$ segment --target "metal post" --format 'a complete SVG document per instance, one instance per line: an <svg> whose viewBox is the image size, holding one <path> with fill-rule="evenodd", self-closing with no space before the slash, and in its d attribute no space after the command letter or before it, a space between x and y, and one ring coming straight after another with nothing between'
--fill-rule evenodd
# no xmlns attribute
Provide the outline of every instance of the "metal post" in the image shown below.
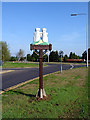
<svg viewBox="0 0 90 120"><path fill-rule="evenodd" d="M61 74L62 72L62 54L61 56Z"/></svg>
<svg viewBox="0 0 90 120"><path fill-rule="evenodd" d="M86 25L86 42L87 54L87 69L88 67L88 25Z"/></svg>
<svg viewBox="0 0 90 120"><path fill-rule="evenodd" d="M60 69L61 74L62 72L62 57L64 52L63 51L59 51L59 55L61 56L61 60Z"/></svg>
<svg viewBox="0 0 90 120"><path fill-rule="evenodd" d="M49 61L49 50L48 52L48 63Z"/></svg>

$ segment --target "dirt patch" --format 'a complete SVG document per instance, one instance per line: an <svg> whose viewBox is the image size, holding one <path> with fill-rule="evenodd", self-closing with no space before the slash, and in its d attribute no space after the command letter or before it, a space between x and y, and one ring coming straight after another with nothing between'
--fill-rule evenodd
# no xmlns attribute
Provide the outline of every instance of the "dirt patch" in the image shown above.
<svg viewBox="0 0 90 120"><path fill-rule="evenodd" d="M30 84L32 85L28 84L26 85L21 87L21 89L26 89L31 88L31 89L37 86L37 84Z"/></svg>
<svg viewBox="0 0 90 120"><path fill-rule="evenodd" d="M41 101L49 101L51 99L51 95L46 95L48 96L43 96L43 98L40 98L35 96L28 100L29 103L32 103L36 101L40 102Z"/></svg>
<svg viewBox="0 0 90 120"><path fill-rule="evenodd" d="M61 85L65 85L69 83L68 81L63 81L59 84Z"/></svg>
<svg viewBox="0 0 90 120"><path fill-rule="evenodd" d="M87 68L79 68L75 69L72 69L64 71L61 73L55 73L55 76L59 76L64 77L62 76L66 77L70 77L69 76L71 77L72 76L76 77L74 76L82 76L80 77L84 78L88 75L88 71Z"/></svg>
<svg viewBox="0 0 90 120"><path fill-rule="evenodd" d="M43 86L48 86L55 85L58 81L60 79L55 79L55 81L51 80L49 82L49 80L43 84L45 85Z"/></svg>
<svg viewBox="0 0 90 120"><path fill-rule="evenodd" d="M39 102L43 100L44 101L49 101L51 99L51 95L46 95L48 96L43 96L43 99L38 97L37 99Z"/></svg>
<svg viewBox="0 0 90 120"><path fill-rule="evenodd" d="M75 84L78 86L84 86L85 84L85 80L83 79L78 79L78 82Z"/></svg>

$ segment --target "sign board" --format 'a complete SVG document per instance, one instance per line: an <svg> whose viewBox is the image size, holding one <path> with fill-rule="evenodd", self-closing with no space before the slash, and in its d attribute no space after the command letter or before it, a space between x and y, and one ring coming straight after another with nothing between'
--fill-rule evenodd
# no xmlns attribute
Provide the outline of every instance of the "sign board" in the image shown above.
<svg viewBox="0 0 90 120"><path fill-rule="evenodd" d="M40 99L44 99L42 98L46 96L45 90L43 88L43 61L42 63L43 57L43 49L45 54L47 51L47 50L51 50L52 49L52 45L48 43L48 36L47 38L48 33L46 32L46 28L42 28L42 32L40 32L40 28L36 28L35 31L34 36L34 40L32 44L30 44L30 50L36 50L34 51L38 54L36 55L39 55L39 87L38 91L36 95L36 97L39 97ZM39 49L39 53L38 51Z"/></svg>

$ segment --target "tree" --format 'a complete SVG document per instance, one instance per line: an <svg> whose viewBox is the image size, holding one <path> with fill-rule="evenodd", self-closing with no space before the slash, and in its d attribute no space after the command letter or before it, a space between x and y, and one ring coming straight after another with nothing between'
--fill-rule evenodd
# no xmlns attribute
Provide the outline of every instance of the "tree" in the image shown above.
<svg viewBox="0 0 90 120"><path fill-rule="evenodd" d="M82 59L85 59L86 61L87 57L87 52L85 50L82 55Z"/></svg>
<svg viewBox="0 0 90 120"><path fill-rule="evenodd" d="M49 56L50 63L51 62L57 62L59 59L58 51L52 51Z"/></svg>
<svg viewBox="0 0 90 120"><path fill-rule="evenodd" d="M90 61L90 47L88 50L88 58Z"/></svg>
<svg viewBox="0 0 90 120"><path fill-rule="evenodd" d="M81 58L74 53L70 52L69 59L78 59Z"/></svg>
<svg viewBox="0 0 90 120"><path fill-rule="evenodd" d="M21 58L22 61L24 54L24 52L21 48L17 54L18 62Z"/></svg>
<svg viewBox="0 0 90 120"><path fill-rule="evenodd" d="M48 55L46 53L43 57L43 61L46 62L48 61Z"/></svg>
<svg viewBox="0 0 90 120"><path fill-rule="evenodd" d="M84 51L82 55L82 59L88 60L87 59L87 51ZM88 58L90 61L90 47L88 50Z"/></svg>
<svg viewBox="0 0 90 120"><path fill-rule="evenodd" d="M58 51L56 51L55 54L55 61L58 62L59 58Z"/></svg>
<svg viewBox="0 0 90 120"><path fill-rule="evenodd" d="M66 62L68 58L68 56L66 54L64 57L64 61Z"/></svg>
<svg viewBox="0 0 90 120"><path fill-rule="evenodd" d="M16 61L18 59L15 57L11 56L9 61Z"/></svg>
<svg viewBox="0 0 90 120"><path fill-rule="evenodd" d="M39 57L34 51L31 57L32 57L32 60L33 62L37 62L39 58Z"/></svg>
<svg viewBox="0 0 90 120"><path fill-rule="evenodd" d="M32 61L32 58L30 54L27 54L27 61Z"/></svg>
<svg viewBox="0 0 90 120"><path fill-rule="evenodd" d="M49 60L50 62L54 62L55 58L55 52L53 50L51 53L50 51Z"/></svg>
<svg viewBox="0 0 90 120"><path fill-rule="evenodd" d="M0 41L1 48L0 49L0 56L1 54L0 59L2 56L2 61L8 61L10 58L10 49L9 51L8 46L6 42L2 41Z"/></svg>
<svg viewBox="0 0 90 120"><path fill-rule="evenodd" d="M70 52L69 59L73 59L73 56L72 52Z"/></svg>

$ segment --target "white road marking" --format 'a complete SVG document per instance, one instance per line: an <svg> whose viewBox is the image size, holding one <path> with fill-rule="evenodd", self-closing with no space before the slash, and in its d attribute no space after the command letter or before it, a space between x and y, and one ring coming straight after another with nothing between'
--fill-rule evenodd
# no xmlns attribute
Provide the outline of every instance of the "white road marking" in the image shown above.
<svg viewBox="0 0 90 120"><path fill-rule="evenodd" d="M71 68L70 69L74 68L74 65L71 64Z"/></svg>

